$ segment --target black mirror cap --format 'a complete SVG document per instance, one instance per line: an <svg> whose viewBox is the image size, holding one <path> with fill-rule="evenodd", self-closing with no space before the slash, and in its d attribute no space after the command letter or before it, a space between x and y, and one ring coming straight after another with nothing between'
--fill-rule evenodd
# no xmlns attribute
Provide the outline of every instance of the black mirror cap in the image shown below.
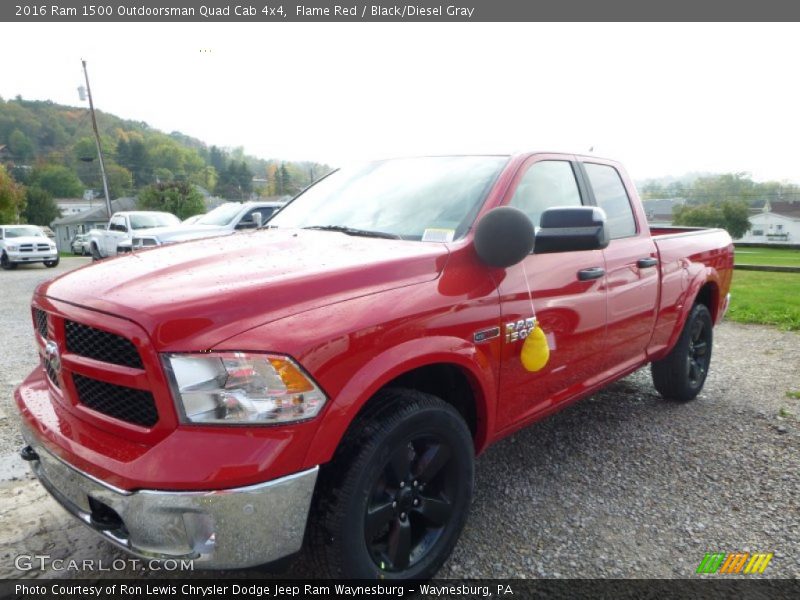
<svg viewBox="0 0 800 600"><path fill-rule="evenodd" d="M585 207L566 207L546 209L541 215L540 228L536 233L536 254L603 249L607 247L610 241L606 220L605 212L599 207Z"/></svg>
<svg viewBox="0 0 800 600"><path fill-rule="evenodd" d="M499 268L507 268L522 261L533 249L535 236L534 227L529 217L519 209L508 206L503 206L491 210L481 219L476 228L474 240L475 250L482 261L489 266Z"/></svg>

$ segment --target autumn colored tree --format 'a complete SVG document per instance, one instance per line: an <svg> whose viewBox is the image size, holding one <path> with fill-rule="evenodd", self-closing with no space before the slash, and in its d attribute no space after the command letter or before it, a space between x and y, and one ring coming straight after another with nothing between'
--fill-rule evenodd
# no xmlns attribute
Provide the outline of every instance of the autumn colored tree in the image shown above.
<svg viewBox="0 0 800 600"><path fill-rule="evenodd" d="M7 171L3 165L0 165L0 223L17 223L20 213L24 210L25 204L25 194L24 187L16 182Z"/></svg>

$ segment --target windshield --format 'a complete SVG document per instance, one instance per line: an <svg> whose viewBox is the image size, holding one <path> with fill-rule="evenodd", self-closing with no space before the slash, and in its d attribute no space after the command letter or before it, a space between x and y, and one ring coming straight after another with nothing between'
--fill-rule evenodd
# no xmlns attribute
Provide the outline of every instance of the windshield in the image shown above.
<svg viewBox="0 0 800 600"><path fill-rule="evenodd" d="M351 169L343 169L332 174L311 187L279 212L269 222L269 227L348 229L397 236L407 240L448 241L462 237L469 228L488 190L507 161L507 157L485 156L411 158L374 162Z"/></svg>
<svg viewBox="0 0 800 600"><path fill-rule="evenodd" d="M180 224L180 219L172 214L166 213L140 213L130 215L130 220L131 226L134 230L168 226Z"/></svg>
<svg viewBox="0 0 800 600"><path fill-rule="evenodd" d="M225 203L199 218L195 222L196 224L222 226L227 225L237 216L243 206L238 203Z"/></svg>
<svg viewBox="0 0 800 600"><path fill-rule="evenodd" d="M15 227L11 228L7 228L5 236L7 238L30 237L46 237L42 230L36 227Z"/></svg>

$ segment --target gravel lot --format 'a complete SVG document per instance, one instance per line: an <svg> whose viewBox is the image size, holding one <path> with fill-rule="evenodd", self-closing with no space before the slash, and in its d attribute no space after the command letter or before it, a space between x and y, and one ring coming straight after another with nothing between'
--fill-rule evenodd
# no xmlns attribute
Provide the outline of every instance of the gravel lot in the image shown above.
<svg viewBox="0 0 800 600"><path fill-rule="evenodd" d="M800 400L789 397L786 392L800 390L800 335L763 327L726 323L717 329L711 373L701 397L686 406L663 402L654 392L646 369L491 448L477 463L476 492L470 519L455 552L439 575L454 577L660 578L695 577L694 571L706 552L750 551L776 553L764 577L800 578ZM0 274L2 294L0 370L0 577L52 577L53 571L15 571L13 558L21 554L49 554L52 558L101 559L106 563L125 556L71 520L27 474L16 454L21 444L10 392L36 363L28 305L35 284L88 261L66 258L55 271L32 265ZM300 557L284 575L300 577L311 576ZM108 573L61 572L58 576L113 576ZM237 575L255 577L262 574L251 571ZM158 576L151 571L138 576Z"/></svg>

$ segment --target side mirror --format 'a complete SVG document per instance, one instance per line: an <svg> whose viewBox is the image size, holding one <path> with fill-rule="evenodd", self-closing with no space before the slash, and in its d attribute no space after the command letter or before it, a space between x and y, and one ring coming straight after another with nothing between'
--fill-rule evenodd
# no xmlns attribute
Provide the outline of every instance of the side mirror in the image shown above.
<svg viewBox="0 0 800 600"><path fill-rule="evenodd" d="M254 212L251 216L252 220L255 224L255 228L258 228L262 226L263 222L263 217L261 213L259 212Z"/></svg>
<svg viewBox="0 0 800 600"><path fill-rule="evenodd" d="M605 212L599 207L583 206L579 207L567 207L546 209L541 215L540 227L535 236L535 250L537 254L589 250L602 249L609 245L609 238Z"/></svg>
<svg viewBox="0 0 800 600"><path fill-rule="evenodd" d="M534 246L534 227L529 217L519 209L508 206L503 206L491 210L481 219L476 228L474 240L475 249L482 262L492 267L507 268L522 261L526 256L530 254Z"/></svg>

